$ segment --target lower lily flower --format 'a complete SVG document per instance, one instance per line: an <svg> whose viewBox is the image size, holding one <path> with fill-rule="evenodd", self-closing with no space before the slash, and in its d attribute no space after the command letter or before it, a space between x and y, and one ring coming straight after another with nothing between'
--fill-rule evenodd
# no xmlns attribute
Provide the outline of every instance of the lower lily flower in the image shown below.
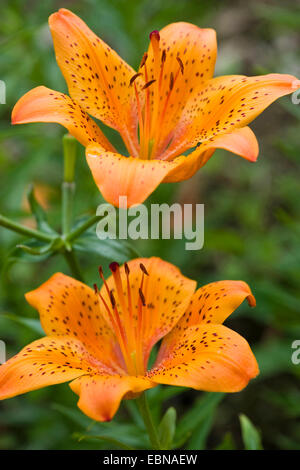
<svg viewBox="0 0 300 470"><path fill-rule="evenodd" d="M34 122L56 122L61 124L86 147L87 161L97 185L107 201L118 207L120 196L126 196L128 206L142 203L161 182L178 182L189 178L207 162L217 148L223 148L237 154L250 161L256 161L258 154L258 143L248 124L275 100L300 88L300 81L291 75L277 74L249 77L241 75L235 75L212 78L217 54L216 35L214 29L202 29L192 24L181 22L171 24L162 29L151 33L148 52L144 55L137 73L113 50L93 33L81 19L66 9L62 9L49 17L49 24L53 38L57 61L67 83L70 96L42 87L38 87L30 91L19 100L12 113L12 124ZM129 157L119 154L89 115L93 116L120 133L129 153Z"/></svg>
<svg viewBox="0 0 300 470"><path fill-rule="evenodd" d="M112 419L123 398L133 398L145 390L161 384L191 387L198 390L232 392L241 391L258 373L257 363L246 340L238 334L221 324L246 298L251 306L255 306L255 300L248 285L241 281L222 281L209 284L195 291L196 282L183 276L176 267L158 258L132 260L121 267L115 262L110 265L112 275L105 281L101 268L99 272L104 284L99 291L95 284L94 290L82 283L61 273L55 274L39 288L26 294L27 301L39 311L42 326L47 336L30 344L0 367L0 399L5 399L46 386L72 380L70 387L79 397L78 407L93 420L106 421ZM154 345L163 338L154 366L148 371L149 355Z"/></svg>

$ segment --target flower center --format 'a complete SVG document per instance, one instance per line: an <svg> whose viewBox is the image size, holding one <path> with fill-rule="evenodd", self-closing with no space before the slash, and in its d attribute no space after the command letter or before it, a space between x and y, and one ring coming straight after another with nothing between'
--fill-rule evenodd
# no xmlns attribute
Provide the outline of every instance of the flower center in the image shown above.
<svg viewBox="0 0 300 470"><path fill-rule="evenodd" d="M167 55L165 48L161 53L160 44L160 36L158 31L152 31L150 34L150 39L153 55L153 72L150 78L147 64L148 54L145 52L140 65L140 72L134 75L130 81L130 86L134 85L138 114L140 153L140 158L144 159L159 158L158 149L161 131L173 90L179 75L184 73L184 68L183 63L178 55L176 57L178 64L178 68L175 74L171 71L169 75L169 85L167 89L162 92L163 82L166 78L166 74L164 72ZM136 80L139 76L143 76L145 84L142 88L142 92L144 92L144 96L138 92Z"/></svg>
<svg viewBox="0 0 300 470"><path fill-rule="evenodd" d="M144 316L144 307L146 307L145 297L143 291L145 275L149 275L144 265L141 262L140 267L142 274L140 285L137 296L133 291L130 284L130 271L126 262L124 265L126 279L123 287L119 264L114 262L109 265L113 278L113 288L110 288L104 277L102 267L99 268L99 274L104 284L107 294L106 299L95 283L94 288L100 299L107 313L109 321L117 339L127 370L130 375L144 375L146 368L143 344ZM135 304L138 311L134 312Z"/></svg>

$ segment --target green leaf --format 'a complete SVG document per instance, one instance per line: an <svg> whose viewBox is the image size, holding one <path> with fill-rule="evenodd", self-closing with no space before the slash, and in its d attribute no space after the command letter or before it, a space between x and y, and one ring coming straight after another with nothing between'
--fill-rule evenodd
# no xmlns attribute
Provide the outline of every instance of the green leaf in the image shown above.
<svg viewBox="0 0 300 470"><path fill-rule="evenodd" d="M103 240L98 239L94 232L86 232L76 240L77 241L73 244L73 248L81 252L93 254L105 259L112 260L122 263L129 259L135 258L140 256L139 254L127 241L123 240L122 241L109 239Z"/></svg>
<svg viewBox="0 0 300 470"><path fill-rule="evenodd" d="M11 320L16 322L16 323L20 324L29 328L36 333L37 333L42 336L45 336L45 333L42 328L39 320L35 319L20 317L16 315L8 313L6 314L2 314L3 317Z"/></svg>
<svg viewBox="0 0 300 470"><path fill-rule="evenodd" d="M161 445L161 449L167 450L171 448L173 440L175 435L176 427L176 419L177 415L174 407L170 407L166 412L163 417L160 423L158 428L159 438Z"/></svg>
<svg viewBox="0 0 300 470"><path fill-rule="evenodd" d="M52 408L56 411L57 411L67 418L75 424L85 429L89 428L93 422L92 420L85 415L78 410L78 409L65 406L58 403L53 403Z"/></svg>
<svg viewBox="0 0 300 470"><path fill-rule="evenodd" d="M35 198L34 189L33 185L30 185L27 195L27 197L30 207L31 211L35 218L37 225L38 229L47 233L57 233L49 226L46 213L42 207Z"/></svg>
<svg viewBox="0 0 300 470"><path fill-rule="evenodd" d="M194 430L189 440L188 439L188 444L186 448L189 450L204 450L206 447L206 441L209 434L212 428L214 421L215 417L215 413L213 411L212 413L208 415L206 419Z"/></svg>
<svg viewBox="0 0 300 470"><path fill-rule="evenodd" d="M224 437L221 443L216 447L215 446L215 450L235 450L236 448L232 434L229 432L227 432L224 436Z"/></svg>
<svg viewBox="0 0 300 470"><path fill-rule="evenodd" d="M127 445L127 444L112 437L104 435L86 435L79 433L74 433L72 437L78 440L78 441L87 440L93 441L96 440L101 440L109 443L112 444L118 449L118 448L126 450L135 450L134 448Z"/></svg>
<svg viewBox="0 0 300 470"><path fill-rule="evenodd" d="M22 250L31 255L36 256L48 254L50 254L60 248L62 244L61 239L58 237L54 239L49 243L44 245L34 246L33 246L29 244L20 244L15 247L18 248Z"/></svg>
<svg viewBox="0 0 300 470"><path fill-rule="evenodd" d="M85 439L95 439L100 440L109 439L120 442L130 448L146 449L149 444L144 431L135 425L131 424L120 423L115 420L107 423L101 423L91 420L75 408L76 409L59 404L55 404L54 408L65 416L78 426L78 425L90 434L77 434L77 437L81 437Z"/></svg>
<svg viewBox="0 0 300 470"><path fill-rule="evenodd" d="M54 253L51 251L49 251L49 244L45 244L39 241L31 239L27 241L26 240L26 244L16 246L11 250L5 263L3 267L4 275L10 267L10 266L17 262L38 262L43 261L50 257ZM42 250L45 249L45 252Z"/></svg>
<svg viewBox="0 0 300 470"><path fill-rule="evenodd" d="M224 396L223 393L210 393L205 393L202 397L196 400L190 411L187 412L180 421L177 427L176 434L176 444L178 447L178 442L183 443L188 440L196 428L199 433L209 417L213 413L217 406Z"/></svg>
<svg viewBox="0 0 300 470"><path fill-rule="evenodd" d="M246 451L247 450L261 450L263 449L261 441L261 437L259 432L251 422L248 417L243 414L240 414L239 416L242 433L242 436Z"/></svg>

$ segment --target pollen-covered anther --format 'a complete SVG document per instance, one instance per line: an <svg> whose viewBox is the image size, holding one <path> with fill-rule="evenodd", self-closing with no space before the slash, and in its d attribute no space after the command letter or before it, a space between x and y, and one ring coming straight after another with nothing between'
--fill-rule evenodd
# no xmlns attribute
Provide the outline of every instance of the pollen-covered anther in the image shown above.
<svg viewBox="0 0 300 470"><path fill-rule="evenodd" d="M172 72L170 74L170 81L169 85L170 91L173 89L174 85L174 76Z"/></svg>
<svg viewBox="0 0 300 470"><path fill-rule="evenodd" d="M99 266L98 268L98 272L101 279L103 280L104 279L103 270L102 266Z"/></svg>
<svg viewBox="0 0 300 470"><path fill-rule="evenodd" d="M112 291L110 291L110 298L111 304L113 309L115 309L116 305L116 301L115 299Z"/></svg>
<svg viewBox="0 0 300 470"><path fill-rule="evenodd" d="M142 89L144 90L148 88L150 86L155 82L156 82L156 79L151 79L153 80L148 81L143 87Z"/></svg>
<svg viewBox="0 0 300 470"><path fill-rule="evenodd" d="M124 267L126 275L129 275L130 271L128 264L125 262L124 265Z"/></svg>
<svg viewBox="0 0 300 470"><path fill-rule="evenodd" d="M139 288L139 295L143 306L146 306L146 301L143 293L141 288Z"/></svg>
<svg viewBox="0 0 300 470"><path fill-rule="evenodd" d="M178 55L176 58L177 62L178 61L182 75L184 74L184 66L182 61Z"/></svg>
<svg viewBox="0 0 300 470"><path fill-rule="evenodd" d="M142 272L148 276L149 276L149 274L146 268L143 263L140 263L140 268Z"/></svg>
<svg viewBox="0 0 300 470"><path fill-rule="evenodd" d="M134 75L133 76L130 80L129 86L133 86L132 85L137 78L143 74L140 72L138 73L137 73Z"/></svg>
<svg viewBox="0 0 300 470"><path fill-rule="evenodd" d="M148 55L149 54L145 53L144 54L141 61L140 66L141 69L145 64L147 60L148 56Z"/></svg>

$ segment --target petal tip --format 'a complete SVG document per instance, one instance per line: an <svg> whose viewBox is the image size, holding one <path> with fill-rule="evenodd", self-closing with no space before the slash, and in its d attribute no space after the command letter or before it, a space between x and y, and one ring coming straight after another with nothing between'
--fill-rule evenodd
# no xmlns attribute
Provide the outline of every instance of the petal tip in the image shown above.
<svg viewBox="0 0 300 470"><path fill-rule="evenodd" d="M293 80L291 85L293 90L296 90L300 88L300 80L296 79L294 80Z"/></svg>
<svg viewBox="0 0 300 470"><path fill-rule="evenodd" d="M247 298L248 304L250 307L256 307L256 300L254 296L252 295L254 294L249 294Z"/></svg>

